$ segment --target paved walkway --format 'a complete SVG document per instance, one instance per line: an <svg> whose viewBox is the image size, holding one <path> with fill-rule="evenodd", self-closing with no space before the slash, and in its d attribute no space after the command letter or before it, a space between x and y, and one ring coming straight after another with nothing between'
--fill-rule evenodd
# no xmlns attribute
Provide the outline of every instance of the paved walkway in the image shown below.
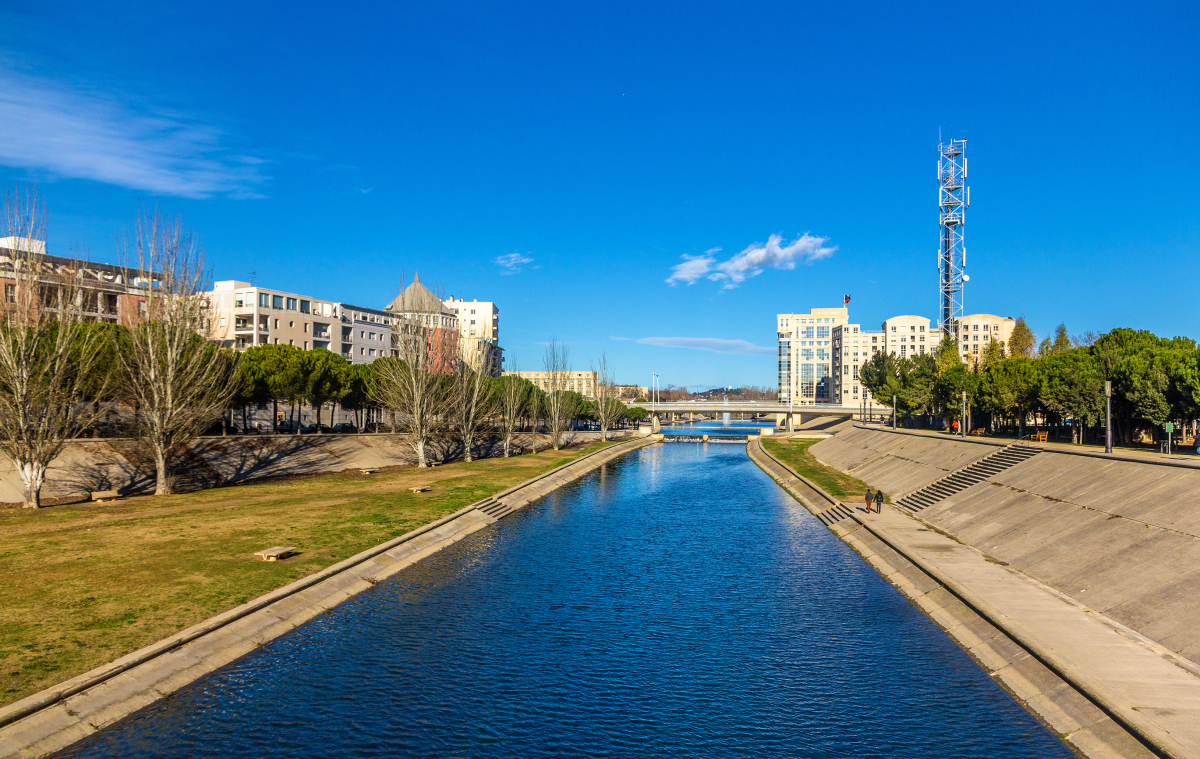
<svg viewBox="0 0 1200 759"><path fill-rule="evenodd" d="M931 576L1087 695L1128 728L1171 757L1200 758L1200 668L1144 636L1097 613L979 551L951 539L889 506L867 517L858 503L853 518Z"/></svg>

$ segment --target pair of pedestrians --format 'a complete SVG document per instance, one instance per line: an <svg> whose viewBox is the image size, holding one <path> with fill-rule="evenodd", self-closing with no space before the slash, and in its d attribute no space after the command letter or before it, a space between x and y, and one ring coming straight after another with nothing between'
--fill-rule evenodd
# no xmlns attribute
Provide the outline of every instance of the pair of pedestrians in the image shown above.
<svg viewBox="0 0 1200 759"><path fill-rule="evenodd" d="M865 495L866 513L871 513L873 501L875 505L878 513L882 513L882 506L884 495L881 490L877 491L873 495L869 487Z"/></svg>

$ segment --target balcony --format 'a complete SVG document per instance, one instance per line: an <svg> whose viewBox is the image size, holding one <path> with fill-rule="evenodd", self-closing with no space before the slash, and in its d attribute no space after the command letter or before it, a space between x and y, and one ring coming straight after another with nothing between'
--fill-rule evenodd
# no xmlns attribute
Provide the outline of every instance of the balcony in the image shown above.
<svg viewBox="0 0 1200 759"><path fill-rule="evenodd" d="M326 341L330 340L330 333L327 331L320 332L314 331L313 334L313 340L322 340Z"/></svg>

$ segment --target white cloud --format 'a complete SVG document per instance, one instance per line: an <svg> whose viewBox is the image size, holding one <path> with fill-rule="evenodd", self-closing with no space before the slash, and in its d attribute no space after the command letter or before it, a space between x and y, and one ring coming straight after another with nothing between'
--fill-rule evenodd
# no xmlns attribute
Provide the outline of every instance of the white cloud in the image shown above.
<svg viewBox="0 0 1200 759"><path fill-rule="evenodd" d="M744 340L735 340L714 338L658 337L647 337L638 339L637 343L663 347L699 349L723 354L742 355L773 355L777 349L770 347L759 346Z"/></svg>
<svg viewBox="0 0 1200 759"><path fill-rule="evenodd" d="M827 246L829 238L814 236L806 233L785 246L782 236L778 234L771 235L766 244L755 243L726 261L718 262L715 255L720 249L714 248L698 256L682 255L683 262L673 267L671 275L665 282L673 286L679 281L691 285L702 277L714 281L724 281L724 289L734 288L747 279L759 275L767 268L782 270L793 270L798 262L810 262L829 257L837 250L836 246Z"/></svg>
<svg viewBox="0 0 1200 759"><path fill-rule="evenodd" d="M56 81L0 69L0 164L44 171L64 177L86 179L159 194L199 198L218 194L253 195L252 187L262 181L259 159L228 154L220 145L221 132L182 114L133 103L131 98L75 90Z"/></svg>
<svg viewBox="0 0 1200 759"><path fill-rule="evenodd" d="M502 268L501 275L509 275L517 273L523 270L524 265L532 263L533 259L516 252L500 256L495 259L493 262Z"/></svg>
<svg viewBox="0 0 1200 759"><path fill-rule="evenodd" d="M627 341L631 338L626 337L616 336L610 336L611 341L612 340L621 341Z"/></svg>

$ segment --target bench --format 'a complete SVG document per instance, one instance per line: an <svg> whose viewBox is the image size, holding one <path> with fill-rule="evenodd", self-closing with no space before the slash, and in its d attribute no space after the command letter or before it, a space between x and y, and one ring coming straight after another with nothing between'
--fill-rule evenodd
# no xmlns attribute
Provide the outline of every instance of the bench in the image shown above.
<svg viewBox="0 0 1200 759"><path fill-rule="evenodd" d="M377 469L369 468L367 469L360 469L361 474L365 475L378 473L380 471Z"/></svg>
<svg viewBox="0 0 1200 759"><path fill-rule="evenodd" d="M278 546L259 551L253 555L263 561L267 561L271 562L286 558L296 552L295 547L278 547Z"/></svg>
<svg viewBox="0 0 1200 759"><path fill-rule="evenodd" d="M984 436L986 433L986 428L977 428L979 429L972 430L969 434L976 436Z"/></svg>
<svg viewBox="0 0 1200 759"><path fill-rule="evenodd" d="M118 490L110 490L106 491L91 491L90 496L92 501L105 501L118 499L120 495Z"/></svg>
<svg viewBox="0 0 1200 759"><path fill-rule="evenodd" d="M1047 432L1035 432L1033 438L1037 442L1047 442L1049 433Z"/></svg>
<svg viewBox="0 0 1200 759"><path fill-rule="evenodd" d="M430 491L430 487L426 486L416 486L408 488L411 492L418 493Z"/></svg>

